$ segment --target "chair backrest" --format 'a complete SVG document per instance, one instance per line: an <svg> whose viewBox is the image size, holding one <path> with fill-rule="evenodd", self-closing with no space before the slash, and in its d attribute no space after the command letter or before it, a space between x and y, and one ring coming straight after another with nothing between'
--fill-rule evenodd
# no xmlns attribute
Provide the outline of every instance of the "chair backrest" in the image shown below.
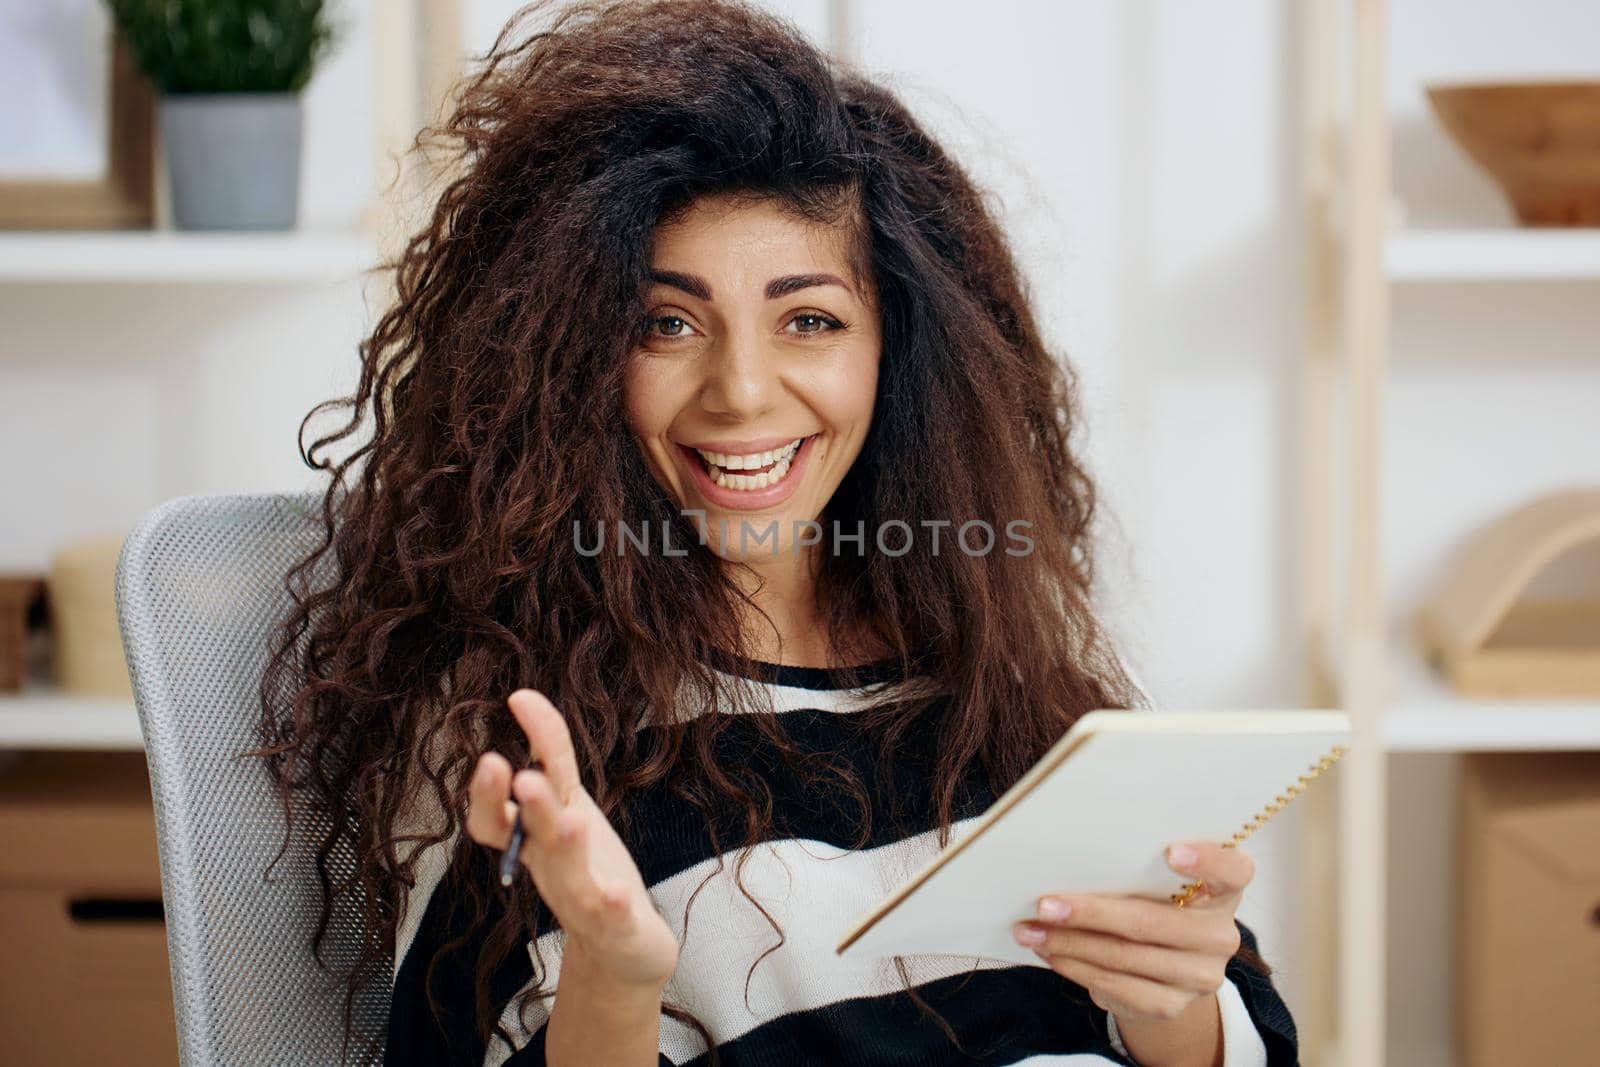
<svg viewBox="0 0 1600 1067"><path fill-rule="evenodd" d="M148 760L156 818L181 1063L197 1065L325 1065L341 1062L344 987L312 958L309 941L321 906L311 840L318 823L299 811L289 852L266 874L282 842L283 813L263 761L238 756L258 743L259 691L272 625L292 602L283 583L288 570L318 542L320 493L290 495L198 495L171 500L142 517L123 545L116 576L118 613ZM351 1058L363 1052L362 1036L384 1031L389 995L386 966L382 978L357 1005ZM334 963L352 960L360 919L349 913L335 916L324 955Z"/></svg>

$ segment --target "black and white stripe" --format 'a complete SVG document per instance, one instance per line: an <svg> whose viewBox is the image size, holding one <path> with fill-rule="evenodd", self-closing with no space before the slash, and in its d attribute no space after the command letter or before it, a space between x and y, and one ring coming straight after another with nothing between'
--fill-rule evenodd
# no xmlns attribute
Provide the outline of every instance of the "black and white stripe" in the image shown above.
<svg viewBox="0 0 1600 1067"><path fill-rule="evenodd" d="M1068 1065L1127 1063L1101 1012L1080 988L1043 967L970 957L923 955L904 957L911 983L958 1033L971 1059L959 1054L942 1029L910 1000L892 960L839 958L833 950L841 931L934 855L938 848L929 784L943 702L935 701L896 751L887 776L877 767L877 747L862 736L852 713L916 684L876 667L856 689L830 688L822 670L757 664L763 679L723 661L723 672L770 698L769 711L732 717L718 740L729 760L760 770L774 798L774 834L749 852L738 877L782 930L780 935L734 882L736 852L718 852L699 812L663 787L644 791L630 803L642 832L631 847L652 897L680 938L680 960L663 998L694 1013L715 1037L721 1063L739 1065L956 1063ZM535 917L542 933L527 955L514 952L492 981L493 1003L506 1005L501 1022L514 1041L481 1045L472 1023L471 996L476 945L463 944L436 965L432 986L444 1009L442 1021L432 1018L423 988L427 967L436 950L463 932L446 893L435 893L454 848L447 842L423 855L398 938L387 1064L541 1064L550 1000L534 1001L518 1020L514 996L532 984L537 956L548 989L558 980L564 934L548 911ZM1293 1024L1273 989L1236 963L1221 993L1229 1067L1294 1061ZM774 719L794 746L847 762L872 794L871 835L863 848L851 848L860 814L817 792L775 758L754 717ZM663 1014L659 1045L661 1064L708 1063L704 1042L693 1028ZM974 777L959 795L951 840L971 826L995 797ZM742 828L729 826L720 840L742 841ZM897 822L888 820L891 797L896 801Z"/></svg>

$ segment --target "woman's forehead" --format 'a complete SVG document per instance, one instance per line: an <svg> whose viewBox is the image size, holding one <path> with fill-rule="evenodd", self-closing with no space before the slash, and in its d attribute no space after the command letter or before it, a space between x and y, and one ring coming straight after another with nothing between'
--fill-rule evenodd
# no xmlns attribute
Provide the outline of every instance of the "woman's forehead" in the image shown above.
<svg viewBox="0 0 1600 1067"><path fill-rule="evenodd" d="M806 218L789 205L772 198L757 199L746 196L717 195L700 198L676 212L657 227L652 244L651 266L654 271L696 275L707 282L714 300L723 297L723 289L760 292L773 276L824 273L837 276L863 300L870 299L854 255L858 231L846 220L831 222Z"/></svg>

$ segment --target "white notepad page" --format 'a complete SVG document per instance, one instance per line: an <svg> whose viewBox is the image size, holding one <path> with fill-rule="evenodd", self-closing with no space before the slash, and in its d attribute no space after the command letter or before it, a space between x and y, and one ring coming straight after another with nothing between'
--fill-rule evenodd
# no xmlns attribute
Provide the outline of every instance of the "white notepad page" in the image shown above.
<svg viewBox="0 0 1600 1067"><path fill-rule="evenodd" d="M1013 923L1035 917L1038 897L1051 892L1138 894L1167 900L1186 883L1165 862L1165 848L1181 841L1228 841L1259 813L1300 791L1300 777L1312 778L1349 743L1350 718L1343 712L1292 709L1237 711L1094 711L1082 717L1014 786L935 858L841 936L839 955L860 957L921 953L971 955L1031 964L1042 963L1036 953L1012 940Z"/></svg>

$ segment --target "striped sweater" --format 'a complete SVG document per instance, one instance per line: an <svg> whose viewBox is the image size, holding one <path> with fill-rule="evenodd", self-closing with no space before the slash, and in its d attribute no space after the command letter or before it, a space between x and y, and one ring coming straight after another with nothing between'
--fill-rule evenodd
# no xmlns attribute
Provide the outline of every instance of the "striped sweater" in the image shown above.
<svg viewBox="0 0 1600 1067"><path fill-rule="evenodd" d="M867 668L856 688L831 687L823 670L755 663L759 673L721 661L719 669L770 698L770 711L735 713L719 739L719 757L759 770L774 795L772 834L748 854L739 877L783 935L734 884L735 852L717 855L700 812L662 788L644 790L629 804L643 830L629 843L651 897L678 935L681 957L662 999L694 1013L714 1037L720 1062L731 1067L777 1067L790 1064L935 1065L960 1063L1049 1065L1131 1064L1111 1019L1075 984L1044 967L981 958L932 955L903 956L911 986L955 1031L966 1054L910 998L892 959L840 959L833 948L847 926L938 852L931 789L933 721L906 732L886 776L877 765L877 749L852 729L851 714L916 681L900 679L886 665ZM386 1064L542 1065L550 998L534 998L517 1013L518 996L542 973L547 990L558 985L563 933L547 910L536 915L537 941L509 957L490 983L510 1044L495 1035L485 1047L473 1024L472 987L483 932L468 932L450 893L438 890L456 841L422 852L398 931ZM1295 1026L1270 981L1235 958L1220 993L1226 1067L1278 1067L1297 1063ZM871 840L854 849L859 808L847 815L778 760L750 718L773 715L793 746L847 760L872 797ZM663 1013L660 1024L659 1065L707 1064L707 1045L694 1028ZM996 799L975 776L958 796L951 840ZM720 840L742 841L742 828L730 825ZM937 717L945 703L937 699L924 714ZM1254 949L1251 933L1241 926L1244 944ZM440 1010L430 1010L427 983ZM441 945L446 951L427 975Z"/></svg>

